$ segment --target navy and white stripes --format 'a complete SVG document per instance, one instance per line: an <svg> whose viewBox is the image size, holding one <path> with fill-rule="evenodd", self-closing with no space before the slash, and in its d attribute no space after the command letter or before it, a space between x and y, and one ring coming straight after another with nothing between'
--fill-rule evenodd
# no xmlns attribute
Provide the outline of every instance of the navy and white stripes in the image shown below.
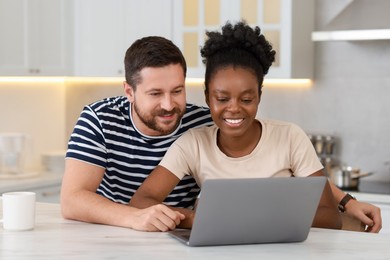
<svg viewBox="0 0 390 260"><path fill-rule="evenodd" d="M160 137L150 137L142 135L134 128L129 116L130 104L125 96L103 99L84 108L70 138L66 157L84 161L105 168L105 173L103 179L96 192L115 202L127 204L137 189L161 160L169 146L181 135L190 128L213 124L208 108L187 104L186 111L178 130L169 135ZM199 189L192 177L186 176L165 200L166 205L181 207L191 207L199 193Z"/></svg>

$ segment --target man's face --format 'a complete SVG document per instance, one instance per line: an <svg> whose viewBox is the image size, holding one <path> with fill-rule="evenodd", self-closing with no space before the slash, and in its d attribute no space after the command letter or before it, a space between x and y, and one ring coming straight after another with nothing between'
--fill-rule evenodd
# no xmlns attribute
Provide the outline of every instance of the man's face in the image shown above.
<svg viewBox="0 0 390 260"><path fill-rule="evenodd" d="M132 115L136 127L145 135L154 136L166 135L172 133L178 126L183 115L184 115L186 106L185 83L183 68L178 64L157 68L153 68L149 67L145 68L140 71L141 83L138 84L135 91L125 81L124 86L126 95L133 106Z"/></svg>

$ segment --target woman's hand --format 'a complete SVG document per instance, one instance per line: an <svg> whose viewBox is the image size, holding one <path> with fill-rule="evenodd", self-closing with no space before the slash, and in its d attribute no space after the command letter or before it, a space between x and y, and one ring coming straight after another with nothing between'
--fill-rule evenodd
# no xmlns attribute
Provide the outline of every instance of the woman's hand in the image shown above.
<svg viewBox="0 0 390 260"><path fill-rule="evenodd" d="M359 201L354 200L350 200L345 206L346 213L353 216L358 219L364 224L367 226L366 231L369 232L377 233L381 230L382 226L381 212L379 207L377 207L371 204Z"/></svg>

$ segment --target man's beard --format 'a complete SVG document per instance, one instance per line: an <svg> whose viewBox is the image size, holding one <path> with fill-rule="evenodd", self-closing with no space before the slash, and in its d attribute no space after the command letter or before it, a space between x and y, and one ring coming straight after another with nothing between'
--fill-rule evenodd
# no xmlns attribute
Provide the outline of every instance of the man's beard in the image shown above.
<svg viewBox="0 0 390 260"><path fill-rule="evenodd" d="M144 124L149 128L160 133L162 134L160 135L167 135L173 132L179 126L181 119L185 112L179 109L181 108L175 107L173 110L169 111L163 109L159 110L155 111L157 110L152 111L150 115L147 115L141 112L141 111L138 107L136 102L133 102L133 107L135 112L138 116L138 117L142 122ZM156 119L157 116L172 115L177 114L178 116L176 121L173 127L167 129L160 127Z"/></svg>

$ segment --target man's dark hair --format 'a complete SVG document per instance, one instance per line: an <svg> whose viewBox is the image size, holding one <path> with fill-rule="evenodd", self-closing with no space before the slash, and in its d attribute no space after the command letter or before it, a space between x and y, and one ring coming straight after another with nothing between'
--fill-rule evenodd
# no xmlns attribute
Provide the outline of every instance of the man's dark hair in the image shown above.
<svg viewBox="0 0 390 260"><path fill-rule="evenodd" d="M158 68L173 64L179 64L182 66L185 78L187 69L185 58L179 48L171 41L165 38L157 36L149 36L137 40L127 49L124 62L126 82L135 90L137 85L141 82L140 72L143 68L150 67Z"/></svg>

